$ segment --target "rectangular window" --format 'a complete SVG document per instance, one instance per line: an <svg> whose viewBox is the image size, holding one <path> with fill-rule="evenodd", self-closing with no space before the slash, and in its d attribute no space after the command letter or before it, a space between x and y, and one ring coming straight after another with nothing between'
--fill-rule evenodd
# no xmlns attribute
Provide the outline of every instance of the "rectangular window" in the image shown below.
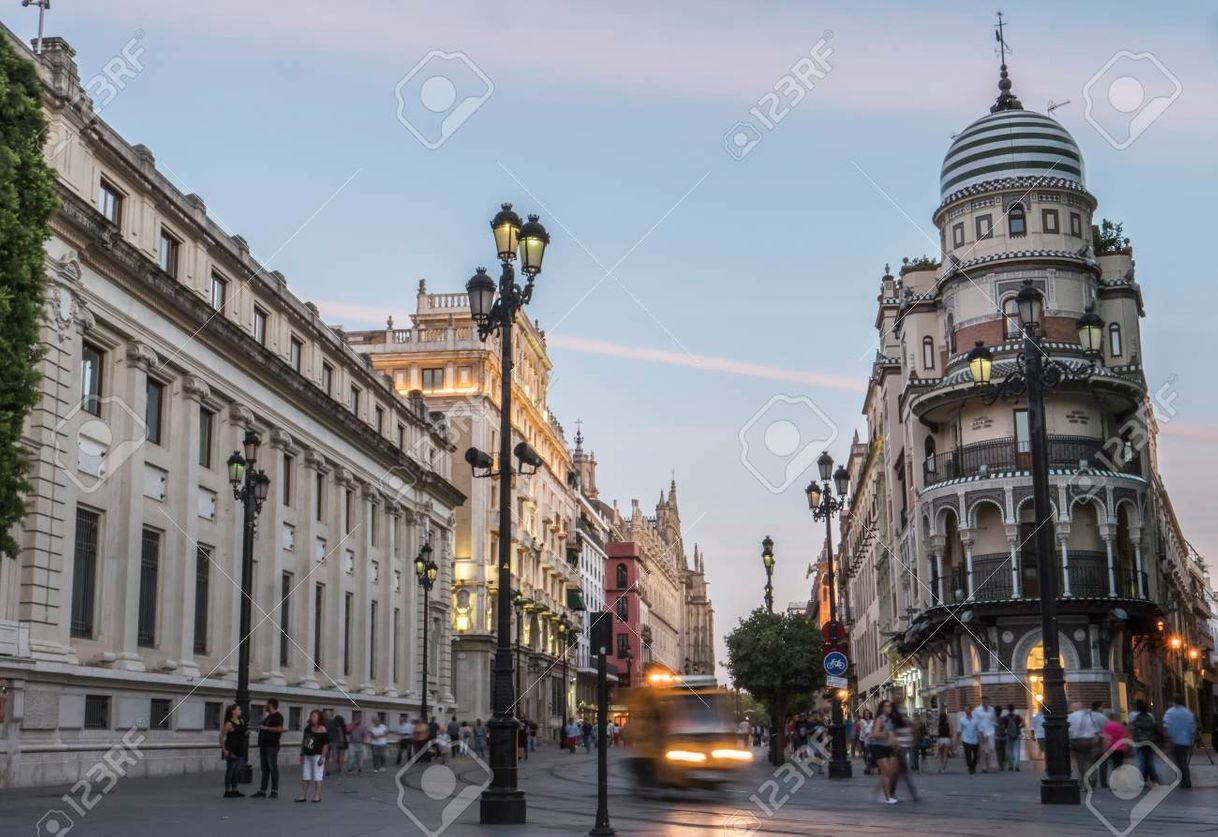
<svg viewBox="0 0 1218 837"><path fill-rule="evenodd" d="M200 544L196 548L196 584L194 608L194 653L206 655L208 646L207 641L209 619L210 583L212 547Z"/></svg>
<svg viewBox="0 0 1218 837"><path fill-rule="evenodd" d="M351 634L353 610L353 594L349 592L344 595L343 636L343 663L342 668L344 676L350 676L351 671L350 666Z"/></svg>
<svg viewBox="0 0 1218 837"><path fill-rule="evenodd" d="M147 647L155 646L156 638L157 604L161 532L144 527L141 542L141 560L138 608L137 640L139 645Z"/></svg>
<svg viewBox="0 0 1218 837"><path fill-rule="evenodd" d="M282 504L286 507L291 507L293 503L294 479L294 458L290 455L285 453L283 456L283 465L281 478L282 492Z"/></svg>
<svg viewBox="0 0 1218 837"><path fill-rule="evenodd" d="M333 397L333 368L330 364L323 362L322 367L322 387L326 394Z"/></svg>
<svg viewBox="0 0 1218 837"><path fill-rule="evenodd" d="M350 534L353 528L354 522L354 493L352 489L346 489L344 493L344 534Z"/></svg>
<svg viewBox="0 0 1218 837"><path fill-rule="evenodd" d="M351 412L357 415L359 414L361 391L358 387L351 385L349 392L349 408Z"/></svg>
<svg viewBox="0 0 1218 837"><path fill-rule="evenodd" d="M290 599L293 586L293 574L285 571L281 576L279 626L280 632L279 651L280 665L284 667L289 666L290 654Z"/></svg>
<svg viewBox="0 0 1218 837"><path fill-rule="evenodd" d="M979 240L990 239L993 235L993 224L991 215L986 214L976 217L976 238Z"/></svg>
<svg viewBox="0 0 1218 837"><path fill-rule="evenodd" d="M370 620L369 643L369 679L372 680L376 678L377 644L377 625L378 605L376 601L370 603L369 616Z"/></svg>
<svg viewBox="0 0 1218 837"><path fill-rule="evenodd" d="M302 370L303 342L294 336L290 338L289 355L289 362L294 371L300 373Z"/></svg>
<svg viewBox="0 0 1218 837"><path fill-rule="evenodd" d="M179 239L162 227L160 236L159 263L160 269L173 278L177 278L178 274L180 243Z"/></svg>
<svg viewBox="0 0 1218 837"><path fill-rule="evenodd" d="M94 633L94 617L96 597L98 547L100 527L100 515L93 511L78 507L76 515L76 535L74 551L71 628L71 637L92 638Z"/></svg>
<svg viewBox="0 0 1218 837"><path fill-rule="evenodd" d="M289 707L289 731L299 731L302 727L302 708L298 706Z"/></svg>
<svg viewBox="0 0 1218 837"><path fill-rule="evenodd" d="M324 521L325 492L325 475L318 471L315 478L315 517L317 521Z"/></svg>
<svg viewBox="0 0 1218 837"><path fill-rule="evenodd" d="M167 730L171 729L170 721L173 708L173 700L162 698L154 698L150 700L150 729L156 729Z"/></svg>
<svg viewBox="0 0 1218 837"><path fill-rule="evenodd" d="M373 548L378 546L379 527L378 522L378 506L375 504L370 504L368 509L370 530L369 533L370 544Z"/></svg>
<svg viewBox="0 0 1218 837"><path fill-rule="evenodd" d="M313 660L314 671L321 671L322 661L322 645L323 626L324 584L318 583L315 585L314 608Z"/></svg>
<svg viewBox="0 0 1218 837"><path fill-rule="evenodd" d="M84 729L110 729L110 697L105 695L85 695Z"/></svg>
<svg viewBox="0 0 1218 837"><path fill-rule="evenodd" d="M205 407L201 407L199 417L199 428L200 434L199 438L198 461L199 465L206 468L211 468L211 455L213 444L213 437L215 413Z"/></svg>
<svg viewBox="0 0 1218 837"><path fill-rule="evenodd" d="M391 653L392 665L391 672L392 680L396 685L399 675L399 665L397 647L397 638L399 637L400 623L400 608L394 608L392 616Z"/></svg>
<svg viewBox="0 0 1218 837"><path fill-rule="evenodd" d="M1042 209L1042 224L1043 232L1048 233L1060 233L1059 213L1057 209Z"/></svg>
<svg viewBox="0 0 1218 837"><path fill-rule="evenodd" d="M405 426L399 423L397 426L397 445L400 450L405 450Z"/></svg>
<svg viewBox="0 0 1218 837"><path fill-rule="evenodd" d="M953 247L959 247L963 245L965 240L964 229L964 223L956 223L952 228Z"/></svg>
<svg viewBox="0 0 1218 837"><path fill-rule="evenodd" d="M375 407L375 427L378 435L383 435L384 431L383 424L384 426L384 409L379 405Z"/></svg>
<svg viewBox="0 0 1218 837"><path fill-rule="evenodd" d="M617 635L617 652L616 656L619 658L624 658L630 655L629 636L625 633L621 633Z"/></svg>
<svg viewBox="0 0 1218 837"><path fill-rule="evenodd" d="M161 383L149 378L146 382L146 391L145 430L146 440L159 445L161 441L161 428L165 386Z"/></svg>
<svg viewBox="0 0 1218 837"><path fill-rule="evenodd" d="M1077 213L1071 213L1070 218L1070 234L1075 237L1082 238L1082 222L1081 215Z"/></svg>
<svg viewBox="0 0 1218 837"><path fill-rule="evenodd" d="M204 730L218 730L222 727L223 709L223 703L218 701L209 701L204 703L204 711L203 726Z"/></svg>
<svg viewBox="0 0 1218 837"><path fill-rule="evenodd" d="M121 227L123 196L118 188L103 178L99 183L98 208L105 218L115 225Z"/></svg>
<svg viewBox="0 0 1218 837"><path fill-rule="evenodd" d="M1028 411L1024 409L1014 410L1014 416L1016 451L1019 454L1026 454L1030 452L1030 429Z"/></svg>
<svg viewBox="0 0 1218 837"><path fill-rule="evenodd" d="M85 343L82 350L81 371L81 404L84 411L96 416L101 416L101 407L100 402L102 382L102 365L105 354L102 350L90 344Z"/></svg>
<svg viewBox="0 0 1218 837"><path fill-rule="evenodd" d="M459 366L457 371L458 375L458 384L463 387L469 387L472 383L472 366Z"/></svg>
<svg viewBox="0 0 1218 837"><path fill-rule="evenodd" d="M267 341L267 335L268 315L266 311L255 305L254 311L253 324L253 335L256 341L261 345L265 346Z"/></svg>
<svg viewBox="0 0 1218 837"><path fill-rule="evenodd" d="M444 385L444 368L424 368L422 371L422 388L425 390L433 390L442 389Z"/></svg>
<svg viewBox="0 0 1218 837"><path fill-rule="evenodd" d="M210 297L210 303L213 310L223 313L227 303L227 291L228 281L216 273L211 274Z"/></svg>

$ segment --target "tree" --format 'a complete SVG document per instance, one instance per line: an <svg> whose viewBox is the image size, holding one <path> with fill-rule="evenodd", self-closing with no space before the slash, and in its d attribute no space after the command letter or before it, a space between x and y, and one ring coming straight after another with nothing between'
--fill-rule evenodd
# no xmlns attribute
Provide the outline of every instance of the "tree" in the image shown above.
<svg viewBox="0 0 1218 837"><path fill-rule="evenodd" d="M21 445L22 428L30 411L38 402L40 377L38 365L42 350L40 338L45 285L44 242L49 236L49 221L55 207L55 179L42 154L48 130L41 106L41 84L33 64L13 51L6 39L0 37L0 278L0 380L0 553L15 558L19 548L10 531L24 517L29 468L28 453Z"/></svg>
<svg viewBox="0 0 1218 837"><path fill-rule="evenodd" d="M773 731L776 735L776 744L772 744L771 751L777 764L782 761L786 708L791 702L810 696L824 686L820 633L811 621L801 616L774 613L758 608L739 623L726 639L729 657L727 666L734 683L770 707Z"/></svg>
<svg viewBox="0 0 1218 837"><path fill-rule="evenodd" d="M1097 254L1117 253L1129 245L1129 239L1123 236L1123 222L1114 222L1105 218L1102 222L1095 239L1095 249Z"/></svg>

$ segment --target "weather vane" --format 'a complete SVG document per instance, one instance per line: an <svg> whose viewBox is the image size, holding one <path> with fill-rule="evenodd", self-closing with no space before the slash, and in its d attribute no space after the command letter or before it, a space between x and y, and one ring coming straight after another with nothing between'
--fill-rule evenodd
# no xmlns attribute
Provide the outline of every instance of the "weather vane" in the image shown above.
<svg viewBox="0 0 1218 837"><path fill-rule="evenodd" d="M995 27L995 34L996 40L999 45L999 52L1002 66L1006 64L1006 53L1009 48L1005 41L1004 27L1005 25L1003 12L1000 10L996 13L998 22Z"/></svg>

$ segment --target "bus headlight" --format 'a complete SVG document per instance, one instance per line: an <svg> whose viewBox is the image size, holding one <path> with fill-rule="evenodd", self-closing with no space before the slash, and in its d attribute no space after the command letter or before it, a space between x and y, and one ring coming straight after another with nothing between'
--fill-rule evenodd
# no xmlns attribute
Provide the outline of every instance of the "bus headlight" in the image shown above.
<svg viewBox="0 0 1218 837"><path fill-rule="evenodd" d="M711 752L712 759L719 760L745 762L752 762L754 758L752 751L733 749L716 749Z"/></svg>
<svg viewBox="0 0 1218 837"><path fill-rule="evenodd" d="M676 762L693 763L703 763L708 759L705 753L681 750L669 750L664 754L667 760Z"/></svg>

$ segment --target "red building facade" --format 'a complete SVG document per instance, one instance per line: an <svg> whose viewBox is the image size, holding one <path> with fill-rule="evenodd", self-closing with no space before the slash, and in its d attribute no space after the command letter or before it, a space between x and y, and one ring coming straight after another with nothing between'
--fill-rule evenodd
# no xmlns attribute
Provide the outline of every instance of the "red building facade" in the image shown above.
<svg viewBox="0 0 1218 837"><path fill-rule="evenodd" d="M604 579L606 609L613 613L613 644L610 656L619 673L619 683L623 686L633 685L639 678L644 660L641 626L641 598L639 584L641 568L641 551L638 544L631 542L609 542L606 548L607 557Z"/></svg>

